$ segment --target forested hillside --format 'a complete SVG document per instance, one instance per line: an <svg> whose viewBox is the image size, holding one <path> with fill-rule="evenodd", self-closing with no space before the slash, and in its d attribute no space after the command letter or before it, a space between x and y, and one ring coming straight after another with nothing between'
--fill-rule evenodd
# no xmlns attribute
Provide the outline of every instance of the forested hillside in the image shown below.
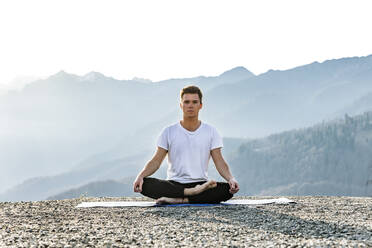
<svg viewBox="0 0 372 248"><path fill-rule="evenodd" d="M372 196L372 112L368 112L351 118L346 114L344 119L326 123L319 124L313 127L276 134L263 139L258 139L242 144L230 158L231 165L241 184L241 190L242 194L279 195L339 195L360 196L365 195Z"/></svg>

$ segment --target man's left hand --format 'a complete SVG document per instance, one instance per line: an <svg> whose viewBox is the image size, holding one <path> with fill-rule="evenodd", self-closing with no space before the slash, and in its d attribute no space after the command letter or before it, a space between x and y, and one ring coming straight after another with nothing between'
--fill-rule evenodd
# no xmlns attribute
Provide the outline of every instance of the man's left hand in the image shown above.
<svg viewBox="0 0 372 248"><path fill-rule="evenodd" d="M238 192L239 191L239 187L238 182L234 179L236 178L231 178L228 182L230 186L230 190L228 191L232 194L234 194Z"/></svg>

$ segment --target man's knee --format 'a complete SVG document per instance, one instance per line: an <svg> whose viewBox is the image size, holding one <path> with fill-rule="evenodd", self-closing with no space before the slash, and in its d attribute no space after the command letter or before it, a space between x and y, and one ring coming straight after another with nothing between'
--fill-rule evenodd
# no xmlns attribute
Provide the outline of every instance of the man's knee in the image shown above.
<svg viewBox="0 0 372 248"><path fill-rule="evenodd" d="M154 190L152 189L156 188L155 184L157 179L149 177L145 177L144 179L143 177L142 191L140 193L145 196L152 198L154 198Z"/></svg>
<svg viewBox="0 0 372 248"><path fill-rule="evenodd" d="M174 198L183 197L184 193L184 191L183 187L175 184L167 180L163 180L155 178L147 177L145 177L143 182L141 194L148 197L155 199L157 199L161 197L169 197Z"/></svg>
<svg viewBox="0 0 372 248"><path fill-rule="evenodd" d="M153 180L154 182L154 178L146 177L144 178L143 179L143 185L146 185L150 183L150 185Z"/></svg>
<svg viewBox="0 0 372 248"><path fill-rule="evenodd" d="M219 193L219 200L224 201L226 201L232 198L233 196L234 195L230 193L230 185L228 183L222 182L218 182L216 186L220 188Z"/></svg>
<svg viewBox="0 0 372 248"><path fill-rule="evenodd" d="M143 177L142 191L146 190L148 187L150 183L151 185L151 180L152 182L151 178L146 178L148 177L144 178Z"/></svg>

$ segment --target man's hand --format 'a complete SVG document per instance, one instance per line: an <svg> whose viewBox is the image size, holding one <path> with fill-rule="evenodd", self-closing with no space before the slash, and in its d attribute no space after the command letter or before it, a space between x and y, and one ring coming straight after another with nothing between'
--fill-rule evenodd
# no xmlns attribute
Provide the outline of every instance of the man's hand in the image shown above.
<svg viewBox="0 0 372 248"><path fill-rule="evenodd" d="M228 182L230 186L230 190L228 191L232 194L234 194L238 192L239 191L239 187L238 182L234 179L236 178L231 178Z"/></svg>
<svg viewBox="0 0 372 248"><path fill-rule="evenodd" d="M135 192L141 193L140 192L142 191L143 179L142 177L137 177L133 184L134 193Z"/></svg>

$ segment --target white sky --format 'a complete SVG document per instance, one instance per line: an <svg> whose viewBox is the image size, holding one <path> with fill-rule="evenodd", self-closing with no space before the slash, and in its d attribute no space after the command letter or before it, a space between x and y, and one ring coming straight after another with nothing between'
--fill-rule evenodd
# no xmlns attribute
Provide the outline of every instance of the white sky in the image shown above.
<svg viewBox="0 0 372 248"><path fill-rule="evenodd" d="M8 83L17 76L26 76L47 77L61 70L79 75L83 75L91 71L98 71L106 75L119 79L146 78L156 81L171 78L217 75L236 66L243 66L258 75L270 69L287 69L316 61L321 62L328 59L372 54L372 1L314 0L309 1L293 0L275 0L271 1L259 0L248 1L188 0L183 1L171 0L96 1L68 0L59 1L47 0L1 0L0 5L0 84Z"/></svg>

